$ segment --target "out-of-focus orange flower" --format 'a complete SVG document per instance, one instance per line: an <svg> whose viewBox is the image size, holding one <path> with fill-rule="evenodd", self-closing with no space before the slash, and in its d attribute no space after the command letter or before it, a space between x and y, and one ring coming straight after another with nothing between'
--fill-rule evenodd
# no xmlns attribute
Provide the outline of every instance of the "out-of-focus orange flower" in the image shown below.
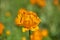
<svg viewBox="0 0 60 40"><path fill-rule="evenodd" d="M42 35L45 37L48 36L48 30L47 29L43 29L42 31Z"/></svg>
<svg viewBox="0 0 60 40"><path fill-rule="evenodd" d="M30 35L31 40L42 40L44 38L42 37L47 37L48 36L48 32L47 29L43 29L43 30L38 29L34 31L33 32L31 36Z"/></svg>
<svg viewBox="0 0 60 40"><path fill-rule="evenodd" d="M30 0L31 4L36 4L42 7L45 7L46 5L46 0Z"/></svg>
<svg viewBox="0 0 60 40"><path fill-rule="evenodd" d="M54 5L59 5L59 0L54 0Z"/></svg>
<svg viewBox="0 0 60 40"><path fill-rule="evenodd" d="M1 22L0 24L0 36L2 34L4 29L4 26Z"/></svg>
<svg viewBox="0 0 60 40"><path fill-rule="evenodd" d="M36 4L36 0L30 0L31 4Z"/></svg>
<svg viewBox="0 0 60 40"><path fill-rule="evenodd" d="M37 4L42 7L45 7L46 5L46 0L37 0Z"/></svg>
<svg viewBox="0 0 60 40"><path fill-rule="evenodd" d="M40 24L40 20L39 17L36 15L37 14L31 11L28 11L24 9L20 9L18 13L18 15L15 21L15 23L21 26L21 25L24 26L24 27L29 29L34 28L37 26L38 26L39 22Z"/></svg>
<svg viewBox="0 0 60 40"><path fill-rule="evenodd" d="M36 30L36 32L35 30L31 36L30 35L31 39L32 40L42 40L43 37L40 30Z"/></svg>

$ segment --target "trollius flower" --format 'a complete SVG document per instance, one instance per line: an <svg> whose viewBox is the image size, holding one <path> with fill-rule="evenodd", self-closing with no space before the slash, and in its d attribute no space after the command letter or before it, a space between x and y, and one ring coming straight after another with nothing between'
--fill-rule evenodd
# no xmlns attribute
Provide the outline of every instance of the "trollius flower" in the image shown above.
<svg viewBox="0 0 60 40"><path fill-rule="evenodd" d="M26 28L30 30L32 29L30 28L35 28L37 25L38 27L38 25L40 22L41 21L35 12L24 10L26 9L20 9L18 12L17 18L16 18L15 22L17 25L24 26L24 28Z"/></svg>
<svg viewBox="0 0 60 40"><path fill-rule="evenodd" d="M48 36L48 30L47 29L43 29L42 31L42 35L45 37Z"/></svg>
<svg viewBox="0 0 60 40"><path fill-rule="evenodd" d="M48 30L47 29L43 29L43 30L38 29L34 31L33 32L30 37L31 39L32 40L42 40L44 38L42 37L47 37L48 35Z"/></svg>
<svg viewBox="0 0 60 40"><path fill-rule="evenodd" d="M54 0L53 4L54 2L54 5L59 5L59 0Z"/></svg>
<svg viewBox="0 0 60 40"><path fill-rule="evenodd" d="M45 7L46 5L46 0L30 0L31 4L36 4L40 6L41 7Z"/></svg>
<svg viewBox="0 0 60 40"><path fill-rule="evenodd" d="M0 24L0 36L2 34L4 29L4 26L1 22Z"/></svg>
<svg viewBox="0 0 60 40"><path fill-rule="evenodd" d="M37 4L42 7L45 7L46 5L46 0L37 0Z"/></svg>
<svg viewBox="0 0 60 40"><path fill-rule="evenodd" d="M33 32L31 36L30 35L31 40L42 40L43 37L40 30L37 30Z"/></svg>
<svg viewBox="0 0 60 40"><path fill-rule="evenodd" d="M34 4L32 5L36 4L36 0L30 0L31 4Z"/></svg>

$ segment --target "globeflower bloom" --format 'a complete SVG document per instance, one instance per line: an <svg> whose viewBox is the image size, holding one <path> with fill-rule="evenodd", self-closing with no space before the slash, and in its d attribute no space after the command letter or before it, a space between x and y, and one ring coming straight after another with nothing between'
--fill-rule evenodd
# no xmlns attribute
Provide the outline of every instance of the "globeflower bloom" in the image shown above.
<svg viewBox="0 0 60 40"><path fill-rule="evenodd" d="M1 22L0 24L0 36L2 34L4 29L4 26Z"/></svg>
<svg viewBox="0 0 60 40"><path fill-rule="evenodd" d="M42 40L44 38L42 37L47 37L48 36L48 32L47 29L42 29L44 30L36 29L38 30L33 31L30 37L31 39L32 40Z"/></svg>
<svg viewBox="0 0 60 40"><path fill-rule="evenodd" d="M36 0L30 0L31 4L34 4L32 5L36 4Z"/></svg>
<svg viewBox="0 0 60 40"><path fill-rule="evenodd" d="M37 0L37 4L42 7L45 7L46 5L46 0Z"/></svg>
<svg viewBox="0 0 60 40"><path fill-rule="evenodd" d="M35 28L37 25L38 27L38 25L40 22L41 21L37 15L37 14L31 11L28 11L24 9L20 9L18 12L17 19L16 17L15 23L20 26L24 26L24 28L26 28L30 30L32 29L30 28Z"/></svg>
<svg viewBox="0 0 60 40"><path fill-rule="evenodd" d="M43 29L42 32L41 32L44 37L48 36L48 30L47 29Z"/></svg>
<svg viewBox="0 0 60 40"><path fill-rule="evenodd" d="M54 0L53 4L54 2L54 5L59 5L59 0Z"/></svg>
<svg viewBox="0 0 60 40"><path fill-rule="evenodd" d="M41 7L45 7L46 5L46 0L30 0L31 5L32 4L36 4L40 6Z"/></svg>
<svg viewBox="0 0 60 40"><path fill-rule="evenodd" d="M31 36L31 40L42 40L43 37L40 30L37 30L33 32Z"/></svg>

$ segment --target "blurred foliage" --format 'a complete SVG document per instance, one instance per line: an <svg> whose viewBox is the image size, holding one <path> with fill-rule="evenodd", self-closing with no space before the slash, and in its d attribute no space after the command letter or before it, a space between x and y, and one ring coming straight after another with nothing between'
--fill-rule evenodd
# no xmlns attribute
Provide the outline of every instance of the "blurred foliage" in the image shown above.
<svg viewBox="0 0 60 40"><path fill-rule="evenodd" d="M59 1L59 5L54 5L54 2L53 4L54 0L46 0L46 6L44 7L43 8L37 5L31 5L30 0L0 0L0 22L3 23L4 27L5 27L3 35L0 36L0 40L22 40L22 37L26 37L26 40L30 40L29 35L30 37L29 32L22 33L24 32L22 32L22 27L18 27L17 24L16 26L14 21L17 15L17 13L20 8L24 8L30 11L36 12L39 17L41 20L41 21L40 25L39 25L41 29L45 28L48 29L49 33L49 36L45 38L42 39L45 40L60 40L60 0ZM8 29L10 31L10 35L8 36L7 37L6 33ZM7 15L6 16L6 14L7 14Z"/></svg>

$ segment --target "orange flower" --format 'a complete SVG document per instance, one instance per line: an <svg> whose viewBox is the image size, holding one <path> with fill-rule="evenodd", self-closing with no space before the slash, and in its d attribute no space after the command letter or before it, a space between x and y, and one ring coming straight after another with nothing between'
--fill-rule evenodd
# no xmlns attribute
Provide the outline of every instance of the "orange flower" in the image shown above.
<svg viewBox="0 0 60 40"><path fill-rule="evenodd" d="M43 29L43 30L38 29L38 30L33 31L32 35L30 36L31 40L42 40L44 38L42 37L47 37L48 36L48 32L47 29Z"/></svg>
<svg viewBox="0 0 60 40"><path fill-rule="evenodd" d="M24 17L23 25L28 28L34 27L40 23L40 20L35 13L31 12L28 12Z"/></svg>
<svg viewBox="0 0 60 40"><path fill-rule="evenodd" d="M20 9L18 13L18 15L15 21L15 23L20 25L21 27L21 25L24 26L24 27L29 29L32 28L36 27L40 22L40 20L38 16L36 15L37 14L31 11L27 11L24 9Z"/></svg>
<svg viewBox="0 0 60 40"><path fill-rule="evenodd" d="M36 4L36 0L30 0L31 4Z"/></svg>
<svg viewBox="0 0 60 40"><path fill-rule="evenodd" d="M45 7L46 5L46 0L37 0L37 4L42 7Z"/></svg>
<svg viewBox="0 0 60 40"><path fill-rule="evenodd" d="M0 24L0 36L2 34L4 29L4 26L1 22Z"/></svg>
<svg viewBox="0 0 60 40"><path fill-rule="evenodd" d="M54 5L59 5L59 1L58 0L54 0Z"/></svg>
<svg viewBox="0 0 60 40"><path fill-rule="evenodd" d="M45 7L46 5L46 0L30 0L31 4L36 4L42 7Z"/></svg>
<svg viewBox="0 0 60 40"><path fill-rule="evenodd" d="M30 35L31 39L32 40L42 40L42 35L40 30L36 30L36 32L35 30L31 36Z"/></svg>
<svg viewBox="0 0 60 40"><path fill-rule="evenodd" d="M48 30L47 29L43 29L42 31L42 35L45 37L48 36Z"/></svg>

